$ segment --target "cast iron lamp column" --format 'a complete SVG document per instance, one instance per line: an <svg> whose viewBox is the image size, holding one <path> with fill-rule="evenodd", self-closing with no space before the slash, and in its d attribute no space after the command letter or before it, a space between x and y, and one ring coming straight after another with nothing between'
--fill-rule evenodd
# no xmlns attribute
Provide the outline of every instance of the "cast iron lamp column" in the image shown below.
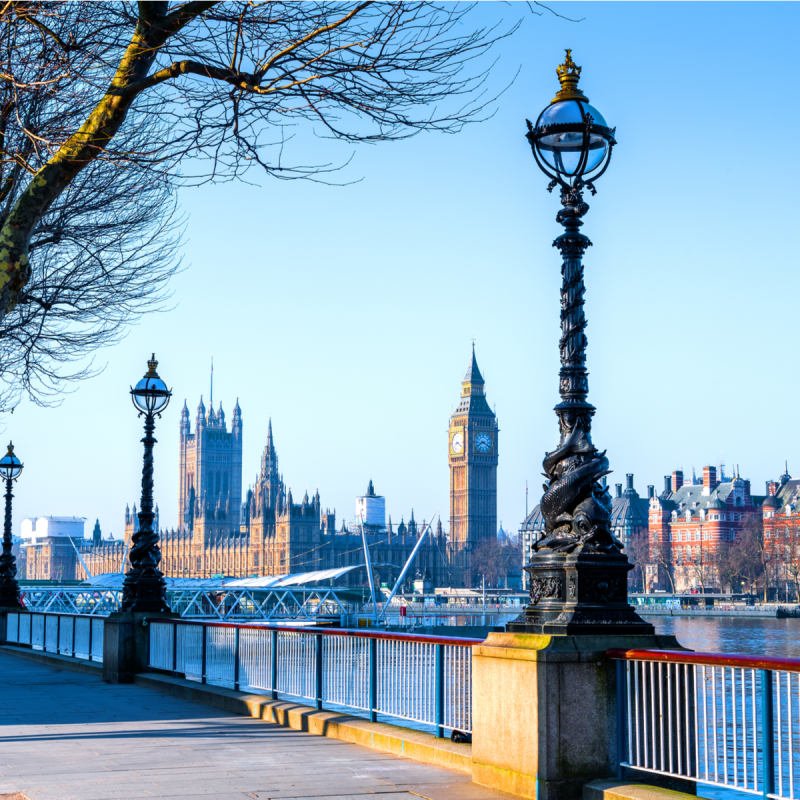
<svg viewBox="0 0 800 800"><path fill-rule="evenodd" d="M0 556L0 608L23 608L20 598L20 589L16 577L17 570L15 557L12 553L12 484L18 477L23 469L23 465L14 453L13 443L9 443L7 454L0 461L0 477L6 480L5 507L5 519L2 552Z"/></svg>
<svg viewBox="0 0 800 800"><path fill-rule="evenodd" d="M166 598L166 583L159 567L161 557L157 532L152 529L155 516L153 509L153 446L157 441L154 437L155 417L160 416L169 403L171 393L156 372L157 363L154 354L148 364L148 372L130 391L133 403L140 415L145 415L144 455L140 509L138 514L139 528L133 535L129 557L131 565L123 583L122 612L164 613L170 611Z"/></svg>
<svg viewBox="0 0 800 800"><path fill-rule="evenodd" d="M543 465L546 481L540 507L545 523L544 536L532 545L531 561L524 567L530 578L530 604L523 615L506 627L511 631L551 634L653 634L654 628L638 616L627 601L627 573L633 568L610 529L611 498L601 479L610 472L608 458L591 443L591 423L596 409L588 402L588 374L584 358L587 344L582 257L592 242L579 230L589 207L582 197L584 188L595 194L594 182L606 171L616 139L614 131L578 88L581 68L574 64L568 49L565 62L556 69L562 87L548 107L540 114L535 125L528 121L528 137L537 165L550 179L548 191L560 186L562 208L555 219L566 229L554 242L562 257L561 319L559 404L554 408L559 421L560 437L558 448L546 454Z"/></svg>

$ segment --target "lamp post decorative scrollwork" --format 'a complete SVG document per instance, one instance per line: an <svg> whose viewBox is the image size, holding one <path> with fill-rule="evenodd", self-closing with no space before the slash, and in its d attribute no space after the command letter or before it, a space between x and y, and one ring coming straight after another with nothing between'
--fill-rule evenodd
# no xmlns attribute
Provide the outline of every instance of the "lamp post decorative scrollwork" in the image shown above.
<svg viewBox="0 0 800 800"><path fill-rule="evenodd" d="M544 535L532 545L531 561L524 567L530 578L530 603L524 614L508 626L509 630L556 634L653 633L653 627L638 616L627 601L627 573L632 567L612 532L610 522L611 498L601 479L610 472L605 451L600 452L591 440L591 423L596 410L588 401L584 300L583 255L592 243L580 230L589 207L583 196L584 189L596 194L595 182L606 172L616 140L614 131L578 87L581 71L567 49L565 62L557 68L561 89L532 125L529 120L527 136L538 166L550 179L548 192L559 186L562 208L555 217L565 230L553 243L562 257L561 321L559 390L561 401L554 409L559 420L560 444L545 456L543 464L546 481L540 507L545 524Z"/></svg>
<svg viewBox="0 0 800 800"><path fill-rule="evenodd" d="M23 604L20 598L20 588L16 578L17 570L15 557L12 552L12 484L20 475L24 465L14 453L13 443L9 443L7 453L0 461L0 477L6 480L4 532L2 546L2 554L0 554L0 608L22 608Z"/></svg>
<svg viewBox="0 0 800 800"><path fill-rule="evenodd" d="M166 598L166 583L159 567L161 556L157 531L153 528L155 517L153 509L153 455L155 420L167 407L172 393L156 372L157 362L154 355L148 362L148 371L130 392L133 403L140 416L145 415L144 431L144 456L140 510L138 514L139 528L132 536L129 558L131 566L124 579L121 607L122 612L134 612L161 613L170 611Z"/></svg>

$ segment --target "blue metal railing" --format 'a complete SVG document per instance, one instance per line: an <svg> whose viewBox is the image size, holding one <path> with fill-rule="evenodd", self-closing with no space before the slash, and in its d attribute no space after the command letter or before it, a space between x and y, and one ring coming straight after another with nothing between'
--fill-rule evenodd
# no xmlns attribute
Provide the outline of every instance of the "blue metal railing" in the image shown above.
<svg viewBox="0 0 800 800"><path fill-rule="evenodd" d="M104 618L92 617L78 614L54 613L9 612L7 616L7 630L6 639L8 643L21 645L48 652L99 662L103 661L103 648Z"/></svg>
<svg viewBox="0 0 800 800"><path fill-rule="evenodd" d="M800 659L771 659L738 655L699 653L686 651L612 650L606 654L617 661L617 746L620 779L626 769L647 772L760 796L768 800L798 800L800 796Z"/></svg>
<svg viewBox="0 0 800 800"><path fill-rule="evenodd" d="M273 699L283 695L308 701L318 709L331 706L363 714L373 721L382 718L434 728L437 736L444 737L446 729L471 733L471 647L483 640L323 628L271 627L156 618L148 620L149 667L206 683L269 694Z"/></svg>

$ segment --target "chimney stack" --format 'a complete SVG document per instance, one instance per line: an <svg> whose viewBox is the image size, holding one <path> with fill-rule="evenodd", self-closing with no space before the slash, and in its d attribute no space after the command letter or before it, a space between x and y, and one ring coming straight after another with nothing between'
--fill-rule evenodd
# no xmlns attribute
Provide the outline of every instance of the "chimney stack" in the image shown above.
<svg viewBox="0 0 800 800"><path fill-rule="evenodd" d="M626 474L626 489L633 490L633 478L634 478L633 474Z"/></svg>
<svg viewBox="0 0 800 800"><path fill-rule="evenodd" d="M684 476L682 470L677 470L673 472L672 479L672 491L677 492L682 486L684 482Z"/></svg>
<svg viewBox="0 0 800 800"><path fill-rule="evenodd" d="M655 497L655 490L654 485L648 485L647 490L648 488L648 498L652 499L653 498Z"/></svg>
<svg viewBox="0 0 800 800"><path fill-rule="evenodd" d="M711 491L718 485L717 476L717 469L713 466L705 466L703 470L703 479L704 493L707 494Z"/></svg>
<svg viewBox="0 0 800 800"><path fill-rule="evenodd" d="M668 494L672 491L671 484L672 481L671 476L667 475L664 478L664 492Z"/></svg>
<svg viewBox="0 0 800 800"><path fill-rule="evenodd" d="M616 492L616 498L621 498L622 496L622 484L615 484Z"/></svg>

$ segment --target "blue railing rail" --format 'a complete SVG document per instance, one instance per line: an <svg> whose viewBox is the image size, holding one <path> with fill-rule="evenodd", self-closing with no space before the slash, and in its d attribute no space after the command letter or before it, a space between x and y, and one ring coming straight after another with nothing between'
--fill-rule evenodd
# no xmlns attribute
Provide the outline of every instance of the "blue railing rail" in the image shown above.
<svg viewBox="0 0 800 800"><path fill-rule="evenodd" d="M148 668L208 683L265 693L275 699L282 695L309 700L318 710L330 705L363 713L373 722L378 715L435 728L436 735L442 738L447 730L471 733L472 646L483 642L475 639L331 628L258 625L148 617Z"/></svg>
<svg viewBox="0 0 800 800"><path fill-rule="evenodd" d="M104 618L70 613L43 613L23 611L7 613L6 643L30 647L34 649L99 662L103 659Z"/></svg>
<svg viewBox="0 0 800 800"><path fill-rule="evenodd" d="M606 654L617 662L618 723L617 743L620 778L625 768L731 789L771 800L797 800L800 796L800 659L679 651L613 649Z"/></svg>

